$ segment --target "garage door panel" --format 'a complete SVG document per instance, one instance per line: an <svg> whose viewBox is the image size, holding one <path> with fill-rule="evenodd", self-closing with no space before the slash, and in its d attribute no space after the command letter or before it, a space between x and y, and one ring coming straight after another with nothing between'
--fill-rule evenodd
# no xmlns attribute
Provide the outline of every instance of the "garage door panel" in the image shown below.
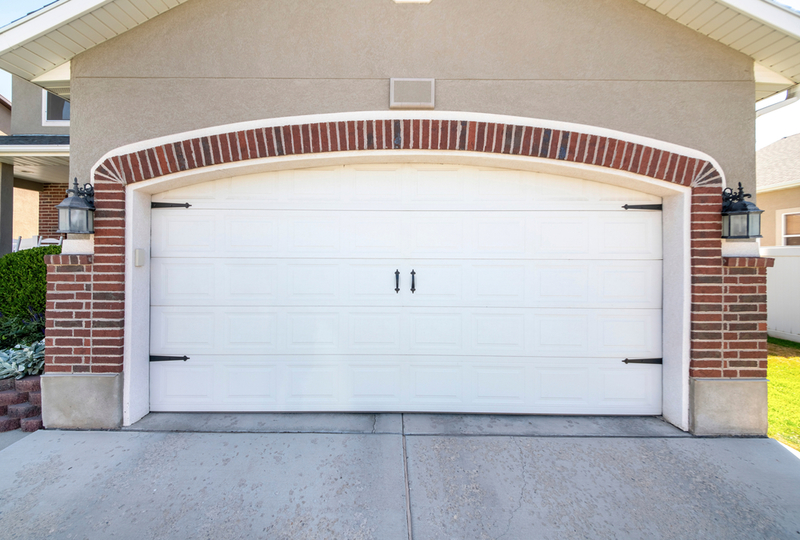
<svg viewBox="0 0 800 540"><path fill-rule="evenodd" d="M303 215L292 214L290 218L284 222L284 226L281 231L281 236L288 241L284 251L288 257L311 256L317 257L327 255L338 256L341 252L341 219L337 216L328 214L324 215L315 213Z"/></svg>
<svg viewBox="0 0 800 540"><path fill-rule="evenodd" d="M528 215L519 213L508 217L491 215L486 217L478 215L468 219L468 238L472 238L470 256L475 258L496 257L501 256L505 258L526 258L526 240Z"/></svg>
<svg viewBox="0 0 800 540"><path fill-rule="evenodd" d="M464 303L476 305L522 306L526 304L526 287L530 275L535 265L530 263L510 262L497 261L496 263L478 263L467 265L469 288L470 294Z"/></svg>
<svg viewBox="0 0 800 540"><path fill-rule="evenodd" d="M612 308L660 308L662 303L662 265L660 260L641 260L619 261L589 260L587 261L536 261L530 266L531 290L526 305L548 307L570 306L575 307Z"/></svg>
<svg viewBox="0 0 800 540"><path fill-rule="evenodd" d="M656 310L640 310L634 312L615 314L602 313L597 315L597 322L595 326L596 352L599 356L610 356L619 355L627 357L661 357L661 313Z"/></svg>
<svg viewBox="0 0 800 540"><path fill-rule="evenodd" d="M660 198L604 184L537 173L443 165L379 164L277 172L229 178L153 196L153 201L190 202L192 208L153 209L151 259L151 353L191 357L189 361L151 363L151 409L155 411L411 411L582 414L661 414L661 365L622 364L623 359L661 357L661 212L621 210L622 203L660 203Z"/></svg>
<svg viewBox="0 0 800 540"><path fill-rule="evenodd" d="M599 358L656 358L661 356L660 309L619 309L612 312L600 309L522 308L444 308L328 307L161 307L153 306L151 320L151 349L153 354L163 355L222 354L232 350L248 354L270 351L298 354L342 355L357 354L416 354L477 356L488 354L500 357L524 354L530 357L567 357L577 355Z"/></svg>
<svg viewBox="0 0 800 540"><path fill-rule="evenodd" d="M346 253L355 258L397 257L406 253L406 219L401 213L390 213L381 215L371 212L365 212L353 217L348 223L346 230Z"/></svg>
<svg viewBox="0 0 800 540"><path fill-rule="evenodd" d="M398 362L375 361L369 362L351 363L347 368L344 387L345 402L360 403L368 407L375 403L382 403L388 406L397 406L403 402L404 372L402 364Z"/></svg>
<svg viewBox="0 0 800 540"><path fill-rule="evenodd" d="M251 258L247 259L209 259L153 258L151 304L155 306L170 305L218 305L335 306L488 307L661 308L661 261L501 261L408 260L401 264L392 259L360 260ZM411 293L411 270L415 271L415 292ZM399 285L396 280L395 271L399 271Z"/></svg>
<svg viewBox="0 0 800 540"><path fill-rule="evenodd" d="M568 259L616 259L629 260L661 258L661 236L659 212L509 212L345 212L322 211L318 212L278 210L269 212L266 218L263 212L224 210L171 210L153 212L153 257L218 258L249 256L262 257L371 258L389 256L395 258L514 259L537 260Z"/></svg>
<svg viewBox="0 0 800 540"><path fill-rule="evenodd" d="M410 230L412 243L409 249L409 256L415 258L430 257L445 258L449 255L454 256L462 256L465 252L465 244L466 236L464 215L459 213L453 213L453 215L438 217L431 217L425 214L420 214L413 216L407 216L406 222L409 228L403 230ZM410 217L412 222L407 222Z"/></svg>
<svg viewBox="0 0 800 540"><path fill-rule="evenodd" d="M374 167L362 166L345 169L345 173L349 172L352 179L352 198L353 202L369 203L372 207L376 203L388 203L392 205L403 199L404 183L403 167Z"/></svg>
<svg viewBox="0 0 800 540"><path fill-rule="evenodd" d="M404 350L401 338L403 322L400 310L392 312L354 312L349 314L349 349L358 352L365 352L374 351L378 349L395 353Z"/></svg>
<svg viewBox="0 0 800 540"><path fill-rule="evenodd" d="M277 313L248 313L224 312L221 314L225 330L223 341L219 348L231 351L248 351L271 352L278 350L279 344L279 329L280 321Z"/></svg>
<svg viewBox="0 0 800 540"><path fill-rule="evenodd" d="M216 334L218 326L215 310L211 308L200 309L172 308L165 308L153 307L151 311L151 348L152 354L185 354L178 351L201 351L212 352L220 340Z"/></svg>
<svg viewBox="0 0 800 540"><path fill-rule="evenodd" d="M526 353L526 314L521 312L514 313L502 312L492 312L492 310L484 310L472 314L469 318L470 349L477 354L521 355Z"/></svg>
<svg viewBox="0 0 800 540"><path fill-rule="evenodd" d="M225 235L219 242L221 249L220 253L229 256L239 256L248 255L254 252L264 255L276 253L280 249L278 223L276 219L265 219L262 213L247 212L234 214L228 213L222 216L214 215L216 219L224 224Z"/></svg>
<svg viewBox="0 0 800 540"><path fill-rule="evenodd" d="M520 357L501 360L491 357L479 357L467 360L457 357L418 357L411 360L405 356L358 357L345 362L328 361L311 356L245 357L230 355L220 357L199 355L188 362L152 363L151 406L152 410L197 411L254 411L265 410L308 411L325 410L378 412L383 411L502 412L560 414L661 414L661 365L625 366L615 359L600 361L577 358L551 358L531 359Z"/></svg>
<svg viewBox="0 0 800 540"><path fill-rule="evenodd" d="M190 213L159 212L152 212L152 228L151 257L176 256L206 256L218 253L216 225L217 215L212 211L197 211Z"/></svg>
<svg viewBox="0 0 800 540"><path fill-rule="evenodd" d="M154 195L153 201L190 202L195 208L284 209L298 208L322 210L341 209L380 210L555 210L596 209L617 210L623 203L660 203L659 197L616 186L549 174L500 169L443 165L375 165L330 167L251 174L189 186Z"/></svg>
<svg viewBox="0 0 800 540"><path fill-rule="evenodd" d="M615 212L543 212L533 213L528 222L529 246L526 253L533 259L661 259L661 212L632 212L617 211Z"/></svg>

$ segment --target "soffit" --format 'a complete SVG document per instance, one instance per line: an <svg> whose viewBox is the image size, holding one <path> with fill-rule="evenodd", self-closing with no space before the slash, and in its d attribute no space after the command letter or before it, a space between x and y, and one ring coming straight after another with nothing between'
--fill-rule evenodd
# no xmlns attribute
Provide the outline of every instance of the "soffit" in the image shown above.
<svg viewBox="0 0 800 540"><path fill-rule="evenodd" d="M70 97L69 64L71 58L189 0L59 0L0 29L0 68L33 82L67 99ZM641 3L690 28L753 58L756 63L766 68L757 70L756 99L762 99L800 82L800 14L768 0L636 0Z"/></svg>
<svg viewBox="0 0 800 540"><path fill-rule="evenodd" d="M778 75L773 76L761 69L756 72L756 99L762 99L800 82L800 14L790 9L769 0L636 0L642 4L704 35L753 58L758 65Z"/></svg>
<svg viewBox="0 0 800 540"><path fill-rule="evenodd" d="M189 0L59 0L5 27L0 30L0 68L41 86L66 99L70 98L69 62L75 56L95 46L139 25Z"/></svg>

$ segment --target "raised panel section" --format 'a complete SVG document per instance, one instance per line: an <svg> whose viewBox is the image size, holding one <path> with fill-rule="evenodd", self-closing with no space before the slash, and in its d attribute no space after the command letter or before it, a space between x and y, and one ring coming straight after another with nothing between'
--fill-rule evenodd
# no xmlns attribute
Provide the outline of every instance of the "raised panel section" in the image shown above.
<svg viewBox="0 0 800 540"><path fill-rule="evenodd" d="M151 353L190 356L190 361L151 364L151 409L155 411L419 411L572 414L661 414L660 365L624 365L622 359L661 357L661 212L623 211L623 203L660 203L660 198L613 186L534 172L423 164L376 164L251 174L182 188L153 196L153 201L190 202L191 208L152 210L151 283ZM415 292L411 291L411 270L415 271Z"/></svg>

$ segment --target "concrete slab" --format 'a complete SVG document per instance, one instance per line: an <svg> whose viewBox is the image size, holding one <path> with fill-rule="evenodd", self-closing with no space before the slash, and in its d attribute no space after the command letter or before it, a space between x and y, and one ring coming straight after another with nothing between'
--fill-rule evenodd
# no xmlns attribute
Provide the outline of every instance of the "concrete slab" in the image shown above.
<svg viewBox="0 0 800 540"><path fill-rule="evenodd" d="M22 430L17 429L12 431L4 432L0 433L0 450L1 450L11 445L27 436L31 435L31 433L20 431Z"/></svg>
<svg viewBox="0 0 800 540"><path fill-rule="evenodd" d="M181 539L286 538L408 539L402 445L399 435L232 434L39 431L0 452L3 467L0 472L0 530L4 539L83 538L112 538L138 540L160 538Z"/></svg>
<svg viewBox="0 0 800 540"><path fill-rule="evenodd" d="M639 539L643 538L720 539L800 538L800 461L778 443L768 439L624 438L569 438L408 436L406 441L411 502L412 536L414 540L465 538L534 538L541 539L596 538Z"/></svg>
<svg viewBox="0 0 800 540"><path fill-rule="evenodd" d="M122 428L126 431L206 432L235 433L351 433L374 434L401 434L402 426L400 414L360 414L338 413L151 413L129 427Z"/></svg>
<svg viewBox="0 0 800 540"><path fill-rule="evenodd" d="M536 416L514 415L469 415L447 414L405 414L403 420L405 433L409 435L479 435L585 437L692 437L687 433L682 431L658 417L615 417L593 416Z"/></svg>

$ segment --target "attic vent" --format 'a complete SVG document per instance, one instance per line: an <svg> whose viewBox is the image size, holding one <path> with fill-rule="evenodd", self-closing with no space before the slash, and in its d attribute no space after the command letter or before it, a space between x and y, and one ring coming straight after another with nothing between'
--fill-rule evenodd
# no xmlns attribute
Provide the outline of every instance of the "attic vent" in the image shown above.
<svg viewBox="0 0 800 540"><path fill-rule="evenodd" d="M390 108L397 109L434 109L435 82L434 79L409 79L392 78L390 81Z"/></svg>

